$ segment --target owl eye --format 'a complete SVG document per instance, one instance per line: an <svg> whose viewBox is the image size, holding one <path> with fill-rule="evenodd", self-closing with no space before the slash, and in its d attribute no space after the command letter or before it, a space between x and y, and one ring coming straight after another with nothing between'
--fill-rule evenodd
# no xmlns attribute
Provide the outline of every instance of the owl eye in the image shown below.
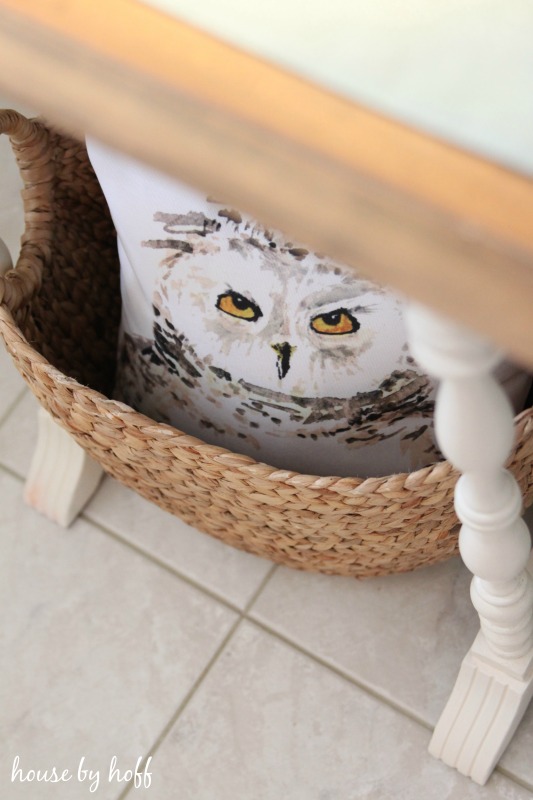
<svg viewBox="0 0 533 800"><path fill-rule="evenodd" d="M236 292L231 291L219 296L217 302L216 307L228 315L249 321L255 321L263 315L259 307L254 303Z"/></svg>
<svg viewBox="0 0 533 800"><path fill-rule="evenodd" d="M315 317L311 320L311 328L317 333L329 335L337 335L353 333L360 329L360 324L356 318L349 313L346 309L340 308L328 313L319 315Z"/></svg>

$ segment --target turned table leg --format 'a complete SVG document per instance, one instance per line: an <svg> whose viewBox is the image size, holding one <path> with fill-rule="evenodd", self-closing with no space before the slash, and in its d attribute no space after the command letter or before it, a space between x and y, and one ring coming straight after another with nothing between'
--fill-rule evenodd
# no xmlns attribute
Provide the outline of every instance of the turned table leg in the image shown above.
<svg viewBox="0 0 533 800"><path fill-rule="evenodd" d="M456 487L455 508L462 525L459 542L462 558L472 574L471 599L480 617L480 631L462 664L454 689L435 730L430 746L431 753L480 784L485 783L513 735L533 694L533 581L526 569L531 547L529 532L521 517L522 501L517 483L504 466L513 444L513 412L505 394L491 372L501 358L496 350L473 334L422 307L412 306L407 314L412 354L426 371L440 380L435 415L436 436L443 453L462 474Z"/></svg>
<svg viewBox="0 0 533 800"><path fill-rule="evenodd" d="M40 408L38 412L38 438L25 488L24 496L25 502L55 522L66 527L73 521L96 490L104 471L53 419L44 409Z"/></svg>

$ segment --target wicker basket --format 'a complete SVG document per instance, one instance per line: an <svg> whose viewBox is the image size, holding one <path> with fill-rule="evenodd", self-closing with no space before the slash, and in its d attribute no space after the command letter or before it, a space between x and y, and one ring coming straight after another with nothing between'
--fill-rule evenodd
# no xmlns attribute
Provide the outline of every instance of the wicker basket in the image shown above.
<svg viewBox="0 0 533 800"><path fill-rule="evenodd" d="M110 474L145 497L194 526L230 544L285 565L306 570L361 577L406 571L452 556L457 547L457 522L452 505L456 473L446 461L412 473L372 479L317 477L281 470L206 444L167 425L158 424L121 403L108 399L113 383L120 300L116 238L107 207L87 158L84 145L48 128L42 121L29 121L14 111L0 112L0 131L9 134L25 186L23 193L26 227L17 268L0 279L0 331L15 363L41 404ZM533 412L529 409L516 419L517 446L510 463L528 505L533 501Z"/></svg>

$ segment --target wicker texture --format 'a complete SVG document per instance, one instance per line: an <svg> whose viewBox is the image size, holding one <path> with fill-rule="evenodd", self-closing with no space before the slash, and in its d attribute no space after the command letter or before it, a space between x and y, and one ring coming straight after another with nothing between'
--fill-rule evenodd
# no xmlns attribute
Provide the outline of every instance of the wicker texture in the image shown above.
<svg viewBox="0 0 533 800"><path fill-rule="evenodd" d="M112 388L120 307L119 276L115 234L103 196L89 164L84 145L12 111L0 112L0 131L9 134L25 185L23 193L26 227L17 268L0 279L0 331L16 365L43 406L112 475L148 499L200 529L228 543L290 567L335 574L363 577L406 571L442 560L457 551L457 522L453 508L453 490L457 475L446 461L413 473L368 479L307 476L277 469L208 444L150 419L107 397ZM533 500L533 411L525 411L516 420L516 449L509 463L529 505Z"/></svg>

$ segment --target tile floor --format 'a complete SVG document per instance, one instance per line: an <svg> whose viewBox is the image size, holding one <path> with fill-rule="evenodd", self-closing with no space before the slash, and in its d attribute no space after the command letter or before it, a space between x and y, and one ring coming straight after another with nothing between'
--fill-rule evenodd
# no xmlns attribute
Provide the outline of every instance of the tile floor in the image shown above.
<svg viewBox="0 0 533 800"><path fill-rule="evenodd" d="M476 619L468 599L469 575L458 559L414 573L363 582L294 572L232 549L197 532L106 478L96 496L69 530L61 530L22 504L22 489L35 437L35 402L0 347L0 535L1 539L0 730L0 797L4 800L81 800L92 796L108 800L144 796L162 800L472 800L476 798L520 800L533 797L533 709L528 712L500 765L486 786L480 788L426 754L431 730L450 691L461 660L476 632ZM15 175L1 149L0 233L14 248L20 224ZM31 770L54 768L70 781L32 783L19 780ZM139 770L149 788L123 780L141 758ZM20 772L11 780L16 757Z"/></svg>

